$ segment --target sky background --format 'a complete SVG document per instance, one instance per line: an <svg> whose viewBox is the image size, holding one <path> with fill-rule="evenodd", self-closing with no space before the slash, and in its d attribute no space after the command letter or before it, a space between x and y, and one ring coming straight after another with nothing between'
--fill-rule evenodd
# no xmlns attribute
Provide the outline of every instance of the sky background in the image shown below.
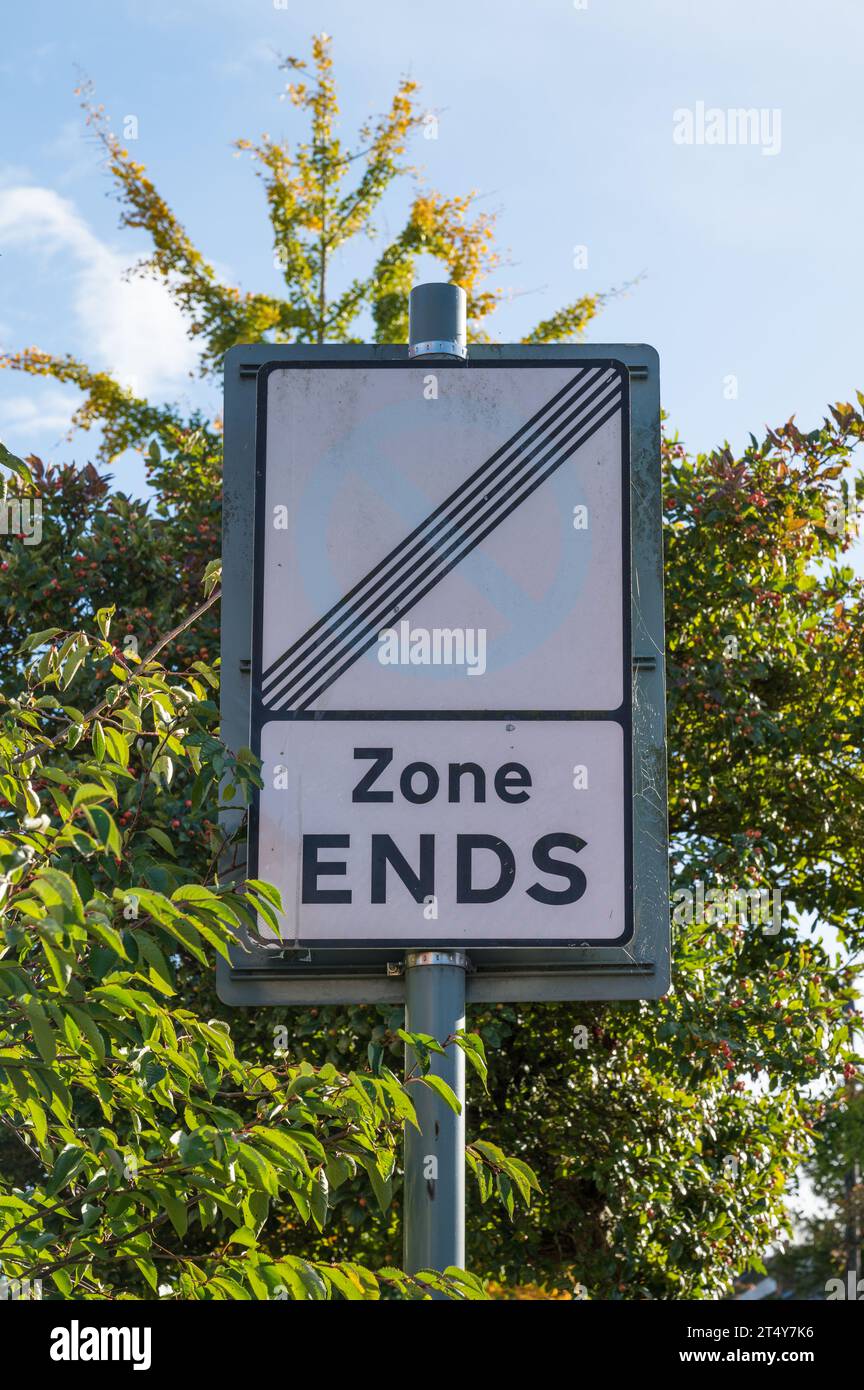
<svg viewBox="0 0 864 1390"><path fill-rule="evenodd" d="M155 282L123 283L123 271L148 248L142 233L121 231L98 149L85 130L72 88L84 73L118 129L130 114L138 119L139 139L129 143L193 238L226 278L245 289L279 291L262 194L248 158L234 156L233 139L263 132L294 139L303 131L303 116L284 100L279 56L306 55L311 32L332 33L346 139L365 115L383 111L401 73L422 83L421 102L438 115L438 140L417 139L412 152L424 182L448 195L477 189L480 209L498 212L499 240L510 256L497 281L510 292L493 323L500 341L517 338L554 309L586 292L640 282L593 321L588 342L648 341L660 351L664 405L689 446L706 450L728 438L736 447L792 414L808 429L819 422L827 404L864 387L861 353L861 139L864 90L860 72L864 9L859 0L725 0L721 5L669 0L470 0L407 4L402 0L286 0L113 0L31 0L5 14L0 49L0 286L0 347L69 351L158 400L179 400L219 409L218 384L203 386L188 375L195 362L177 311ZM13 450L84 462L93 451L93 436L63 437L78 395L73 388L3 372L0 376L0 435ZM780 113L779 150L771 156L757 146L675 144L673 113L701 102L710 108L754 107ZM387 201L377 222L382 237L399 231L410 189ZM114 466L120 485L140 492L143 472L134 456ZM345 279L368 262L376 248L361 240L338 269ZM587 247L588 268L574 269L575 246ZM727 399L729 375L737 377L738 399Z"/></svg>

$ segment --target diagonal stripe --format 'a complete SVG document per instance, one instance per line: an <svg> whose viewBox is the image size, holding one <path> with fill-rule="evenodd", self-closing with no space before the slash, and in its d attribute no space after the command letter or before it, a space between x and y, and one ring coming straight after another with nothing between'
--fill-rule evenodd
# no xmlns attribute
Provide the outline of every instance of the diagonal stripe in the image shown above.
<svg viewBox="0 0 864 1390"><path fill-rule="evenodd" d="M430 546L427 539L410 551L396 569L400 571L386 590L375 593L370 602L367 595L349 604L337 605L341 610L327 626L324 636L333 635L332 641L296 658L270 679L264 697L270 701L280 699L314 668L328 665L326 657L356 629L370 621L379 626L390 616L391 602L400 599L399 586L413 586L496 511L500 505L561 447L576 431L572 430L562 440L550 445L549 439L510 465L504 473L499 473L494 491L486 484L472 491L483 491L481 509L472 512L470 506L460 506L458 522ZM554 438L565 426L577 420L576 430L619 388L615 376L595 389L573 409L565 413L549 438ZM433 563L418 575L417 568L431 557ZM347 619L353 619L341 634L337 630ZM441 529L444 521L439 521L430 536ZM306 663L297 671L298 661Z"/></svg>
<svg viewBox="0 0 864 1390"><path fill-rule="evenodd" d="M584 402L566 417L565 424L577 416L576 423L558 443L532 451L533 466L524 472L525 459L507 473L490 498L489 489L483 499L485 509L474 513L468 526L456 525L441 541L456 536L444 550L438 542L432 563L417 573L416 550L407 553L410 569L395 582L396 593L391 589L373 599L366 622L362 613L354 619L350 627L292 677L283 670L271 677L271 690L266 703L273 712L290 707L304 710L376 641L381 627L393 625L550 476L619 410L621 401L620 385L615 377L590 394L588 408ZM317 623L285 655L302 648L313 634L320 631L332 614L342 620L357 609L347 604L348 595ZM368 575L351 594L364 590ZM334 647L338 648L330 661L322 660ZM269 669L275 673L284 656ZM424 532L425 522L412 535ZM327 623L325 634L333 630L333 624ZM426 557L430 553L428 544L423 544ZM371 574L380 573L382 561ZM439 513L439 507L427 523Z"/></svg>
<svg viewBox="0 0 864 1390"><path fill-rule="evenodd" d="M412 543L426 533L431 537L469 508L470 502L505 469L512 464L520 449L536 440L599 380L608 379L608 371L602 379L597 368L582 371L568 383L447 498L283 654L264 671L262 684L265 688L278 683L290 658L302 659L302 649L310 644L318 632L325 626L335 631L348 614L364 602L375 588L413 560Z"/></svg>

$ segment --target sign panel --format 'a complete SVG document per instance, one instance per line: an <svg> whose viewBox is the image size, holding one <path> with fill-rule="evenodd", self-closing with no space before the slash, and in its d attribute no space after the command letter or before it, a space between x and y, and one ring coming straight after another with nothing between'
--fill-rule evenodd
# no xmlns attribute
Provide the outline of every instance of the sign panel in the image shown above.
<svg viewBox="0 0 864 1390"><path fill-rule="evenodd" d="M352 958L374 972L410 946L460 946L501 968L543 951L543 967L642 975L620 994L655 994L666 983L656 939L646 952L646 930L657 936L657 880L649 908L635 897L634 743L645 736L645 710L637 708L639 655L634 649L631 526L631 367L612 355L524 349L472 351L468 364L363 351L258 362L249 742L261 759L264 787L249 815L248 872L279 887L285 909L278 940L255 943L245 978L294 965L349 971ZM226 507L232 506L230 417L226 401ZM662 809L662 713L655 810ZM642 667L656 673L657 631Z"/></svg>
<svg viewBox="0 0 864 1390"><path fill-rule="evenodd" d="M263 456L258 492L253 732L265 779L254 817L254 873L278 886L287 908L284 934L298 943L435 943L624 942L632 932L625 743L629 744L629 687L624 656L629 649L629 547L625 513L627 376L618 364L465 367L428 361L424 365L274 368L267 374L262 416Z"/></svg>

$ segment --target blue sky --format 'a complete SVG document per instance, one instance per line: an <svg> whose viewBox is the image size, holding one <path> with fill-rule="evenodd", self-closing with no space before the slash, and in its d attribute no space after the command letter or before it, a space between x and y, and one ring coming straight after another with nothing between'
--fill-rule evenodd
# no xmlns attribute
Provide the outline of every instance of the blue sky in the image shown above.
<svg viewBox="0 0 864 1390"><path fill-rule="evenodd" d="M0 165L0 344L72 352L158 398L218 403L218 391L188 378L194 361L177 314L157 284L123 284L122 270L147 248L139 233L121 232L95 144L85 133L72 89L81 71L91 78L117 129L130 114L138 119L139 139L131 146L200 247L226 277L246 289L278 289L261 192L250 164L231 152L235 136L299 135L303 118L284 100L278 55L306 53L311 32L331 32L347 137L366 113L382 111L401 73L422 83L422 102L439 115L438 139L416 141L413 153L427 183L448 194L478 189L481 208L499 211L499 240L511 253L498 281L513 293L496 316L495 334L506 341L572 298L644 277L593 323L589 341L650 341L661 354L664 404L690 446L706 449L726 438L737 445L794 412L802 426L818 423L826 404L864 388L861 347L861 140L864 91L860 70L864 9L857 0L730 0L712 4L673 0L469 0L406 4L404 0L288 0L285 9L268 0L30 1L7 15L0 64L0 116L5 137ZM76 391L2 372L0 379L0 435L14 449L85 461L93 445L87 435L62 443ZM756 144L676 144L674 112L755 107L775 121L773 154ZM406 193L387 202L378 220L382 235L399 229ZM140 488L140 465L126 458L115 469L122 485ZM375 250L362 243L340 267L346 277ZM575 246L587 247L587 269L574 268Z"/></svg>

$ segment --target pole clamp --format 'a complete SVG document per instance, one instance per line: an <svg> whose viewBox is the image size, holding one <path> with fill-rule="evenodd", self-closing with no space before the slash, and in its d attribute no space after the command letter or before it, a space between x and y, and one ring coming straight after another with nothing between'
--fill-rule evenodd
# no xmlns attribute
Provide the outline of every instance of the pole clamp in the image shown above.
<svg viewBox="0 0 864 1390"><path fill-rule="evenodd" d="M409 346L409 358L434 355L454 357L463 360L467 359L468 354L467 347L462 343L456 340L428 340L415 343Z"/></svg>
<svg viewBox="0 0 864 1390"><path fill-rule="evenodd" d="M463 969L467 972L473 968L467 954L457 950L418 950L407 952L405 958L405 968L415 968L423 966L449 966Z"/></svg>

